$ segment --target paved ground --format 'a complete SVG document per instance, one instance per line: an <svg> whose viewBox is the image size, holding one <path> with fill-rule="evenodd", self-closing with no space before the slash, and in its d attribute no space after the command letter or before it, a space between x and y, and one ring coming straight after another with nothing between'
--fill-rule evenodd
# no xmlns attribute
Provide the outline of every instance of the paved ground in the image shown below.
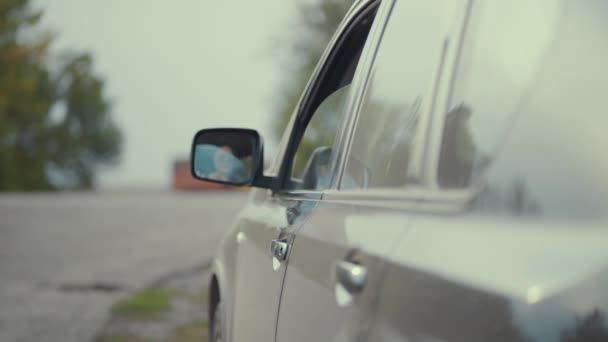
<svg viewBox="0 0 608 342"><path fill-rule="evenodd" d="M199 264L211 257L223 232L246 199L246 194L238 192L185 193L140 192L136 193L104 193L17 195L0 195L0 341L87 341L94 337L107 317L109 308L119 298L126 295L125 289L138 288L174 270Z"/></svg>
<svg viewBox="0 0 608 342"><path fill-rule="evenodd" d="M208 292L209 264L204 264L196 267L172 273L122 299L114 305L111 317L100 331L96 342L208 342Z"/></svg>

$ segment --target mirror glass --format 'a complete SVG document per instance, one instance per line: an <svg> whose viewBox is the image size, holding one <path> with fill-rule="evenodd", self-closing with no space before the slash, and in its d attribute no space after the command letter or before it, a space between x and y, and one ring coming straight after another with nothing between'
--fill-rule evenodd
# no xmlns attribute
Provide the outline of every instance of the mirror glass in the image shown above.
<svg viewBox="0 0 608 342"><path fill-rule="evenodd" d="M192 153L192 173L195 178L227 184L238 185L244 185L251 182L255 174L258 156L259 142L259 137L257 132L251 130L231 129L212 129L199 131L195 137Z"/></svg>

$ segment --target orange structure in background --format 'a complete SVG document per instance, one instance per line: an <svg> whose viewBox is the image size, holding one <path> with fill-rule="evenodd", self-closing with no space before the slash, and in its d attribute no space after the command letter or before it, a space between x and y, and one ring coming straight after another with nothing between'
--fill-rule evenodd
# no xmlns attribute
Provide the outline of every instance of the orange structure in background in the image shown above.
<svg viewBox="0 0 608 342"><path fill-rule="evenodd" d="M222 190L228 188L221 184L220 184L198 180L192 177L190 170L190 165L188 160L180 160L174 162L173 167L173 190L183 191L184 190Z"/></svg>

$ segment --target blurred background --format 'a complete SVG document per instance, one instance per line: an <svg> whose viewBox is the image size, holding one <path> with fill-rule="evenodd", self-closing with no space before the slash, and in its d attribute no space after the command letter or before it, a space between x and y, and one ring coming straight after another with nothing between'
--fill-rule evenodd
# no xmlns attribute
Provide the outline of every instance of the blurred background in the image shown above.
<svg viewBox="0 0 608 342"><path fill-rule="evenodd" d="M199 340L205 334L204 269L223 233L246 200L246 193L191 179L188 170L188 155L193 134L199 129L209 127L244 127L257 129L264 138L267 159L272 159L284 128L315 64L353 0L265 0L236 2L182 1L0 0L0 341L177 340ZM171 286L189 290L191 295L176 298Z"/></svg>

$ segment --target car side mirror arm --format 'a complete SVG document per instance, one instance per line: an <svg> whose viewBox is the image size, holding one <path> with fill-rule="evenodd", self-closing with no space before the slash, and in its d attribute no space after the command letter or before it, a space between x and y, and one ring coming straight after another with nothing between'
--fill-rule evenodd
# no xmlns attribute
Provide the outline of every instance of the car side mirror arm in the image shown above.
<svg viewBox="0 0 608 342"><path fill-rule="evenodd" d="M272 190L274 192L278 191L280 185L278 177L268 176L263 175L264 167L264 150L263 141L260 137L259 152L258 150L259 156L259 161L258 168L256 171L255 176L251 184L252 187L254 187Z"/></svg>
<svg viewBox="0 0 608 342"><path fill-rule="evenodd" d="M251 185L253 187L268 189L273 190L271 191L275 192L278 190L278 178L276 177L271 177L262 175L255 178Z"/></svg>

